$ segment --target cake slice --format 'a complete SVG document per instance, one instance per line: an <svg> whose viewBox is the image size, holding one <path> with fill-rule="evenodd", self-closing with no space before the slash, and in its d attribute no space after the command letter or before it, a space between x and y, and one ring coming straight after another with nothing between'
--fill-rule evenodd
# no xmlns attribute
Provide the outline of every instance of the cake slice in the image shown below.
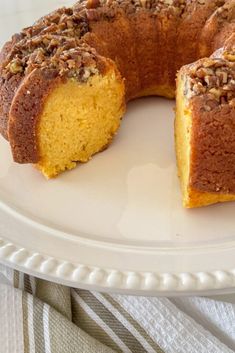
<svg viewBox="0 0 235 353"><path fill-rule="evenodd" d="M230 50L221 50L214 54L212 58L202 59L192 65L184 66L178 73L175 129L176 147L179 174L183 195L183 202L184 206L189 208L203 206L219 202L230 201L235 200L235 52L231 47Z"/></svg>
<svg viewBox="0 0 235 353"><path fill-rule="evenodd" d="M18 71L23 73L23 77L14 97L10 108L7 134L11 147L14 160L19 163L33 163L47 178L51 178L68 169L74 168L78 162L86 162L96 153L106 148L119 128L120 122L125 110L125 92L123 80L112 61L98 55L95 50L86 45L76 46L76 48L64 49L59 45L57 49L51 52L49 57L40 48L28 56L27 60L16 57L8 64L8 79ZM10 68L14 68L13 73Z"/></svg>

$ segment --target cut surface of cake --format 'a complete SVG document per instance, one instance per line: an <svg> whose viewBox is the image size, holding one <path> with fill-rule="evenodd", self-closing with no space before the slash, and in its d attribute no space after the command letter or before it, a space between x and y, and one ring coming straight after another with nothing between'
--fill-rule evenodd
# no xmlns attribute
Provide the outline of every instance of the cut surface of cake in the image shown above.
<svg viewBox="0 0 235 353"><path fill-rule="evenodd" d="M110 144L120 125L121 119L124 113L124 88L121 79L117 80L118 76L111 64L109 70L104 77L98 74L91 77L86 84L79 84L74 80L70 80L55 87L49 95L47 99L42 113L40 117L39 130L39 153L40 157L37 166L48 178L53 177L65 170L74 168L78 162L87 162L94 154L103 150Z"/></svg>

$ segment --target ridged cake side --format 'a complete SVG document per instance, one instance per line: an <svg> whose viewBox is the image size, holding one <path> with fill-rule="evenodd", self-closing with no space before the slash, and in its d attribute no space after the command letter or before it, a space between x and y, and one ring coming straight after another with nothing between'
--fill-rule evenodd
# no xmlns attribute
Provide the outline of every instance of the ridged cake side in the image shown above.
<svg viewBox="0 0 235 353"><path fill-rule="evenodd" d="M186 207L194 207L206 205L217 202L231 201L235 199L235 155L234 153L235 147L235 52L235 47L228 46L214 54L210 59L202 59L192 65L181 68L178 78L177 108L176 119L176 147L179 171L184 198L184 203Z"/></svg>

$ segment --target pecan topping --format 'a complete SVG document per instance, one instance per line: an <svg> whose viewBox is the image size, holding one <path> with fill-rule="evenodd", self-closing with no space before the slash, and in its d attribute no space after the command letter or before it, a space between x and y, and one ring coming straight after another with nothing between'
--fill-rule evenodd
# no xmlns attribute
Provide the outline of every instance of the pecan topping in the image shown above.
<svg viewBox="0 0 235 353"><path fill-rule="evenodd" d="M17 74L23 72L23 66L21 64L20 60L16 59L12 61L7 67L12 74Z"/></svg>
<svg viewBox="0 0 235 353"><path fill-rule="evenodd" d="M196 63L191 71L190 77L186 81L184 94L189 98L194 96L205 95L206 101L205 107L204 107L207 112L215 108L220 104L230 104L234 107L235 99L235 64L234 57L232 53L223 53L222 58L212 58L200 60L198 63Z"/></svg>
<svg viewBox="0 0 235 353"><path fill-rule="evenodd" d="M75 39L61 36L42 35L30 39L16 45L15 49L11 56L10 60L3 71L3 76L8 77L12 75L24 72L27 74L36 68L56 70L60 76L72 78L84 82L91 76L99 72L97 66L97 55L95 50Z"/></svg>

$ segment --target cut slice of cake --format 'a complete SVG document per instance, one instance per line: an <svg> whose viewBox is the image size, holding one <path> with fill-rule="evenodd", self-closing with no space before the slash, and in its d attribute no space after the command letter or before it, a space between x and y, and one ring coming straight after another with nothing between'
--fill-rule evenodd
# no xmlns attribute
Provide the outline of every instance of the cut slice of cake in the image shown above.
<svg viewBox="0 0 235 353"><path fill-rule="evenodd" d="M183 202L184 206L189 208L203 206L219 202L230 201L235 200L235 80L235 57L233 52L219 51L208 59L202 59L194 64L182 67L178 75L175 129L176 147L179 174L183 195Z"/></svg>
<svg viewBox="0 0 235 353"><path fill-rule="evenodd" d="M123 80L112 61L97 55L95 51L86 45L62 51L61 46L51 57L45 57L41 51L28 59L27 66L28 72L17 90L11 105L8 124L8 136L14 160L19 163L33 163L48 178L54 177L65 170L74 168L78 162L86 162L96 153L106 148L119 128L120 122L125 110L125 92ZM17 66L22 63L18 59Z"/></svg>

